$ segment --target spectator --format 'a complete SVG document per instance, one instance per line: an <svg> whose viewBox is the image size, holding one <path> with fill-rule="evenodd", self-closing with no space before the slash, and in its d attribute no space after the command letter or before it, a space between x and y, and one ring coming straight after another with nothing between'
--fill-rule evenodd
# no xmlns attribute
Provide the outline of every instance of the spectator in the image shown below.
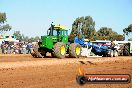
<svg viewBox="0 0 132 88"><path fill-rule="evenodd" d="M1 46L2 54L5 54L4 44L2 42Z"/></svg>
<svg viewBox="0 0 132 88"><path fill-rule="evenodd" d="M11 52L11 47L10 42L7 46L7 54L10 54Z"/></svg>
<svg viewBox="0 0 132 88"><path fill-rule="evenodd" d="M32 43L24 43L26 42L22 43L20 42L14 43L16 42L3 41L1 45L0 46L2 53L3 54L12 54L10 53L18 54L30 54L32 51L32 47L33 47Z"/></svg>
<svg viewBox="0 0 132 88"><path fill-rule="evenodd" d="M29 43L27 45L27 54L30 54L32 49L32 45L33 44Z"/></svg>
<svg viewBox="0 0 132 88"><path fill-rule="evenodd" d="M19 48L18 44L15 44L14 47L14 54L19 54Z"/></svg>
<svg viewBox="0 0 132 88"><path fill-rule="evenodd" d="M24 44L22 46L22 53L24 54L28 53L26 51L26 47L27 47L24 41Z"/></svg>
<svg viewBox="0 0 132 88"><path fill-rule="evenodd" d="M7 53L7 46L9 45L5 44L4 47L4 51L6 55Z"/></svg>

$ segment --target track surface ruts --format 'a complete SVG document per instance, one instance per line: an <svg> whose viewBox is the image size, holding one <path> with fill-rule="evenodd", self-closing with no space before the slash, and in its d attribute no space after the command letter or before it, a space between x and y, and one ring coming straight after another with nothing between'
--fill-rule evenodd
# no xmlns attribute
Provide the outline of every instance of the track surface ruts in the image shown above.
<svg viewBox="0 0 132 88"><path fill-rule="evenodd" d="M82 61L86 64L81 65L85 70L87 73L92 74L130 74L132 77L132 57L124 57L104 58L92 58L94 57L88 58L82 58L78 59L68 58L60 59L52 58L32 58L32 56L28 55L0 55L0 88L130 88L132 87L132 83L126 84L87 84L83 86L79 86L76 82L75 78L77 73L78 73L78 67L80 66L80 62L78 61Z"/></svg>

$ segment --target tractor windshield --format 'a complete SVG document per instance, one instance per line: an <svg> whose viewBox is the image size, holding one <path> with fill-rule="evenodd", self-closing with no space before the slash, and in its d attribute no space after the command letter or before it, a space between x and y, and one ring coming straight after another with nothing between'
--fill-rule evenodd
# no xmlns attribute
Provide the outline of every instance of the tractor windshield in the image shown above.
<svg viewBox="0 0 132 88"><path fill-rule="evenodd" d="M67 36L68 35L68 31L66 30L60 30L60 34L63 35Z"/></svg>
<svg viewBox="0 0 132 88"><path fill-rule="evenodd" d="M53 31L53 36L57 36L58 35L58 31L54 30Z"/></svg>
<svg viewBox="0 0 132 88"><path fill-rule="evenodd" d="M68 31L66 30L53 30L53 32L50 31L52 30L48 30L47 33L49 36L54 36L65 35L65 36L68 35Z"/></svg>
<svg viewBox="0 0 132 88"><path fill-rule="evenodd" d="M60 35L60 31L58 30L53 30L53 32L50 30L48 30L47 34L50 36L55 36Z"/></svg>

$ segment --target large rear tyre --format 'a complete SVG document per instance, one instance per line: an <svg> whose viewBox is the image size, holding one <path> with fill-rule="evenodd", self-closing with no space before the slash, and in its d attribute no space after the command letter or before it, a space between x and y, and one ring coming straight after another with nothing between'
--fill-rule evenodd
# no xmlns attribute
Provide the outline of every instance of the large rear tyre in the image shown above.
<svg viewBox="0 0 132 88"><path fill-rule="evenodd" d="M71 45L70 43L69 50L69 56L75 58L79 58L81 54L81 46L80 45L76 43L72 43Z"/></svg>
<svg viewBox="0 0 132 88"><path fill-rule="evenodd" d="M53 54L58 58L65 58L66 54L66 45L64 43L60 42L59 42L54 45Z"/></svg>

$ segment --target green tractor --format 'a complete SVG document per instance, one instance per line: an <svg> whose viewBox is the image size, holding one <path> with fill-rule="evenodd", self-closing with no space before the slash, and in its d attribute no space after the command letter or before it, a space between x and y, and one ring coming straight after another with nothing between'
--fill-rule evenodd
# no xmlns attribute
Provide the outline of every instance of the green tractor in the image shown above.
<svg viewBox="0 0 132 88"><path fill-rule="evenodd" d="M47 36L41 36L41 41L40 43L39 41L37 45L33 47L33 52L30 54L34 57L43 58L41 57L46 57L46 53L48 52L51 53L52 57L63 58L65 58L67 53L68 54L69 54L70 57L79 58L79 57L81 53L81 46L79 44L75 43L71 43L67 40L69 40L68 37L68 30L64 28L65 27L60 25L56 26L51 24L51 26L47 31Z"/></svg>

